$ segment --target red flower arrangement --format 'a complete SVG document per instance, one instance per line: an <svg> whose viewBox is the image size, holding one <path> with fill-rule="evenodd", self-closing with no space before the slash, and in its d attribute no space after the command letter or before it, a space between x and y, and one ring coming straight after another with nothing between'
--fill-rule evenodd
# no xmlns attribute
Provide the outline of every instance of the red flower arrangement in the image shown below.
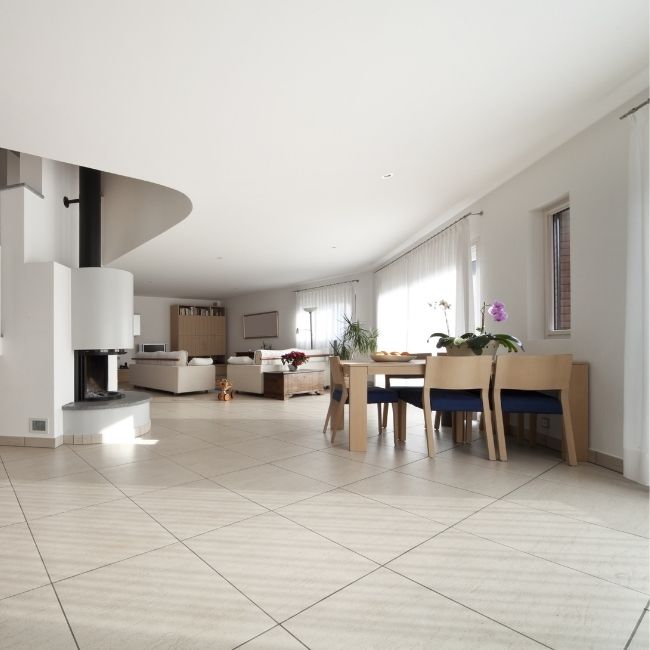
<svg viewBox="0 0 650 650"><path fill-rule="evenodd" d="M281 360L283 364L288 364L297 367L308 362L308 358L305 353L298 351L292 351L281 356Z"/></svg>

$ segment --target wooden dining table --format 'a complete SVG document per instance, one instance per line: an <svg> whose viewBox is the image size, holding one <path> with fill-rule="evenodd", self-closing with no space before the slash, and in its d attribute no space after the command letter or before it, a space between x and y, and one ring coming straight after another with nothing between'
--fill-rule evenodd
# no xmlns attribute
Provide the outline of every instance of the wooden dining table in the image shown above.
<svg viewBox="0 0 650 650"><path fill-rule="evenodd" d="M426 360L417 360L405 362L346 361L341 361L344 373L349 379L349 451L367 451L367 389L368 379L376 375L386 375L397 377L413 378L424 377Z"/></svg>
<svg viewBox="0 0 650 650"><path fill-rule="evenodd" d="M426 363L423 358L405 362L345 361L341 361L344 373L349 381L349 451L367 451L367 387L369 378L378 375L387 375L392 377L411 378L424 377ZM573 361L569 394L577 457L579 461L588 461L588 442L589 436L588 413L588 397L589 389L587 362ZM404 422L404 413L399 417L400 425ZM398 432L402 440L405 432Z"/></svg>

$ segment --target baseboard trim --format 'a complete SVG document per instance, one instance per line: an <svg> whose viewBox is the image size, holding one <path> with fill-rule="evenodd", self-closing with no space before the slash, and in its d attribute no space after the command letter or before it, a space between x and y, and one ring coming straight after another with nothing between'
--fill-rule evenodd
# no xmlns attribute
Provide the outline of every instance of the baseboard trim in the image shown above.
<svg viewBox="0 0 650 650"><path fill-rule="evenodd" d="M589 462L601 466L605 468L623 474L623 459L601 452L590 449L588 450L589 457Z"/></svg>
<svg viewBox="0 0 650 650"><path fill-rule="evenodd" d="M20 446L46 448L55 448L59 446L63 443L63 436L59 436L46 438L41 438L29 436L22 437L20 436L0 436L0 445L7 446Z"/></svg>

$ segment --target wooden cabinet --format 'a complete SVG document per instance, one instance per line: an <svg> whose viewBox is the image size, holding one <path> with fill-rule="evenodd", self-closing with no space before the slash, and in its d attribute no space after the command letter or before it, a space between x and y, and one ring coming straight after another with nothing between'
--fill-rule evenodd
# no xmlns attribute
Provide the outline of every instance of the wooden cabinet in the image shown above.
<svg viewBox="0 0 650 650"><path fill-rule="evenodd" d="M189 356L213 356L225 357L226 340L225 310L221 307L210 307L187 305L171 305L170 319L171 345L173 350L187 350Z"/></svg>
<svg viewBox="0 0 650 650"><path fill-rule="evenodd" d="M264 397L285 400L292 396L297 394L314 392L318 394L322 394L324 389L324 370L312 370L306 369L304 370L291 372L287 371L273 371L263 373Z"/></svg>

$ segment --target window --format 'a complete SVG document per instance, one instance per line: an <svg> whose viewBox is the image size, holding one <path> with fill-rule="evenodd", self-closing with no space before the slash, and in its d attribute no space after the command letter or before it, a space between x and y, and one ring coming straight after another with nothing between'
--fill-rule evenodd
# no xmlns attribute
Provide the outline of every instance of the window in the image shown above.
<svg viewBox="0 0 650 650"><path fill-rule="evenodd" d="M339 283L296 292L296 346L305 349L318 349L329 350L330 341L338 337L344 325L343 316L355 319L355 287L356 281Z"/></svg>
<svg viewBox="0 0 650 650"><path fill-rule="evenodd" d="M481 316L480 313L481 306L480 301L480 279L478 253L478 240L475 240L471 245L470 249L471 271L474 308L474 314L475 326L477 329L480 325Z"/></svg>
<svg viewBox="0 0 650 650"><path fill-rule="evenodd" d="M547 256L549 269L546 275L548 284L547 297L547 331L549 335L569 335L571 327L571 285L570 252L570 208L567 203L554 208L547 212L548 251Z"/></svg>
<svg viewBox="0 0 650 650"><path fill-rule="evenodd" d="M442 309L433 309L430 305L443 299L452 304L447 314L450 334L457 335L471 329L474 319L473 314L472 279L471 275L469 225L466 219L462 219L377 271L375 275L378 339L379 350L420 352L432 349L435 344L433 340L428 342L429 335L435 332L447 332L445 314Z"/></svg>

